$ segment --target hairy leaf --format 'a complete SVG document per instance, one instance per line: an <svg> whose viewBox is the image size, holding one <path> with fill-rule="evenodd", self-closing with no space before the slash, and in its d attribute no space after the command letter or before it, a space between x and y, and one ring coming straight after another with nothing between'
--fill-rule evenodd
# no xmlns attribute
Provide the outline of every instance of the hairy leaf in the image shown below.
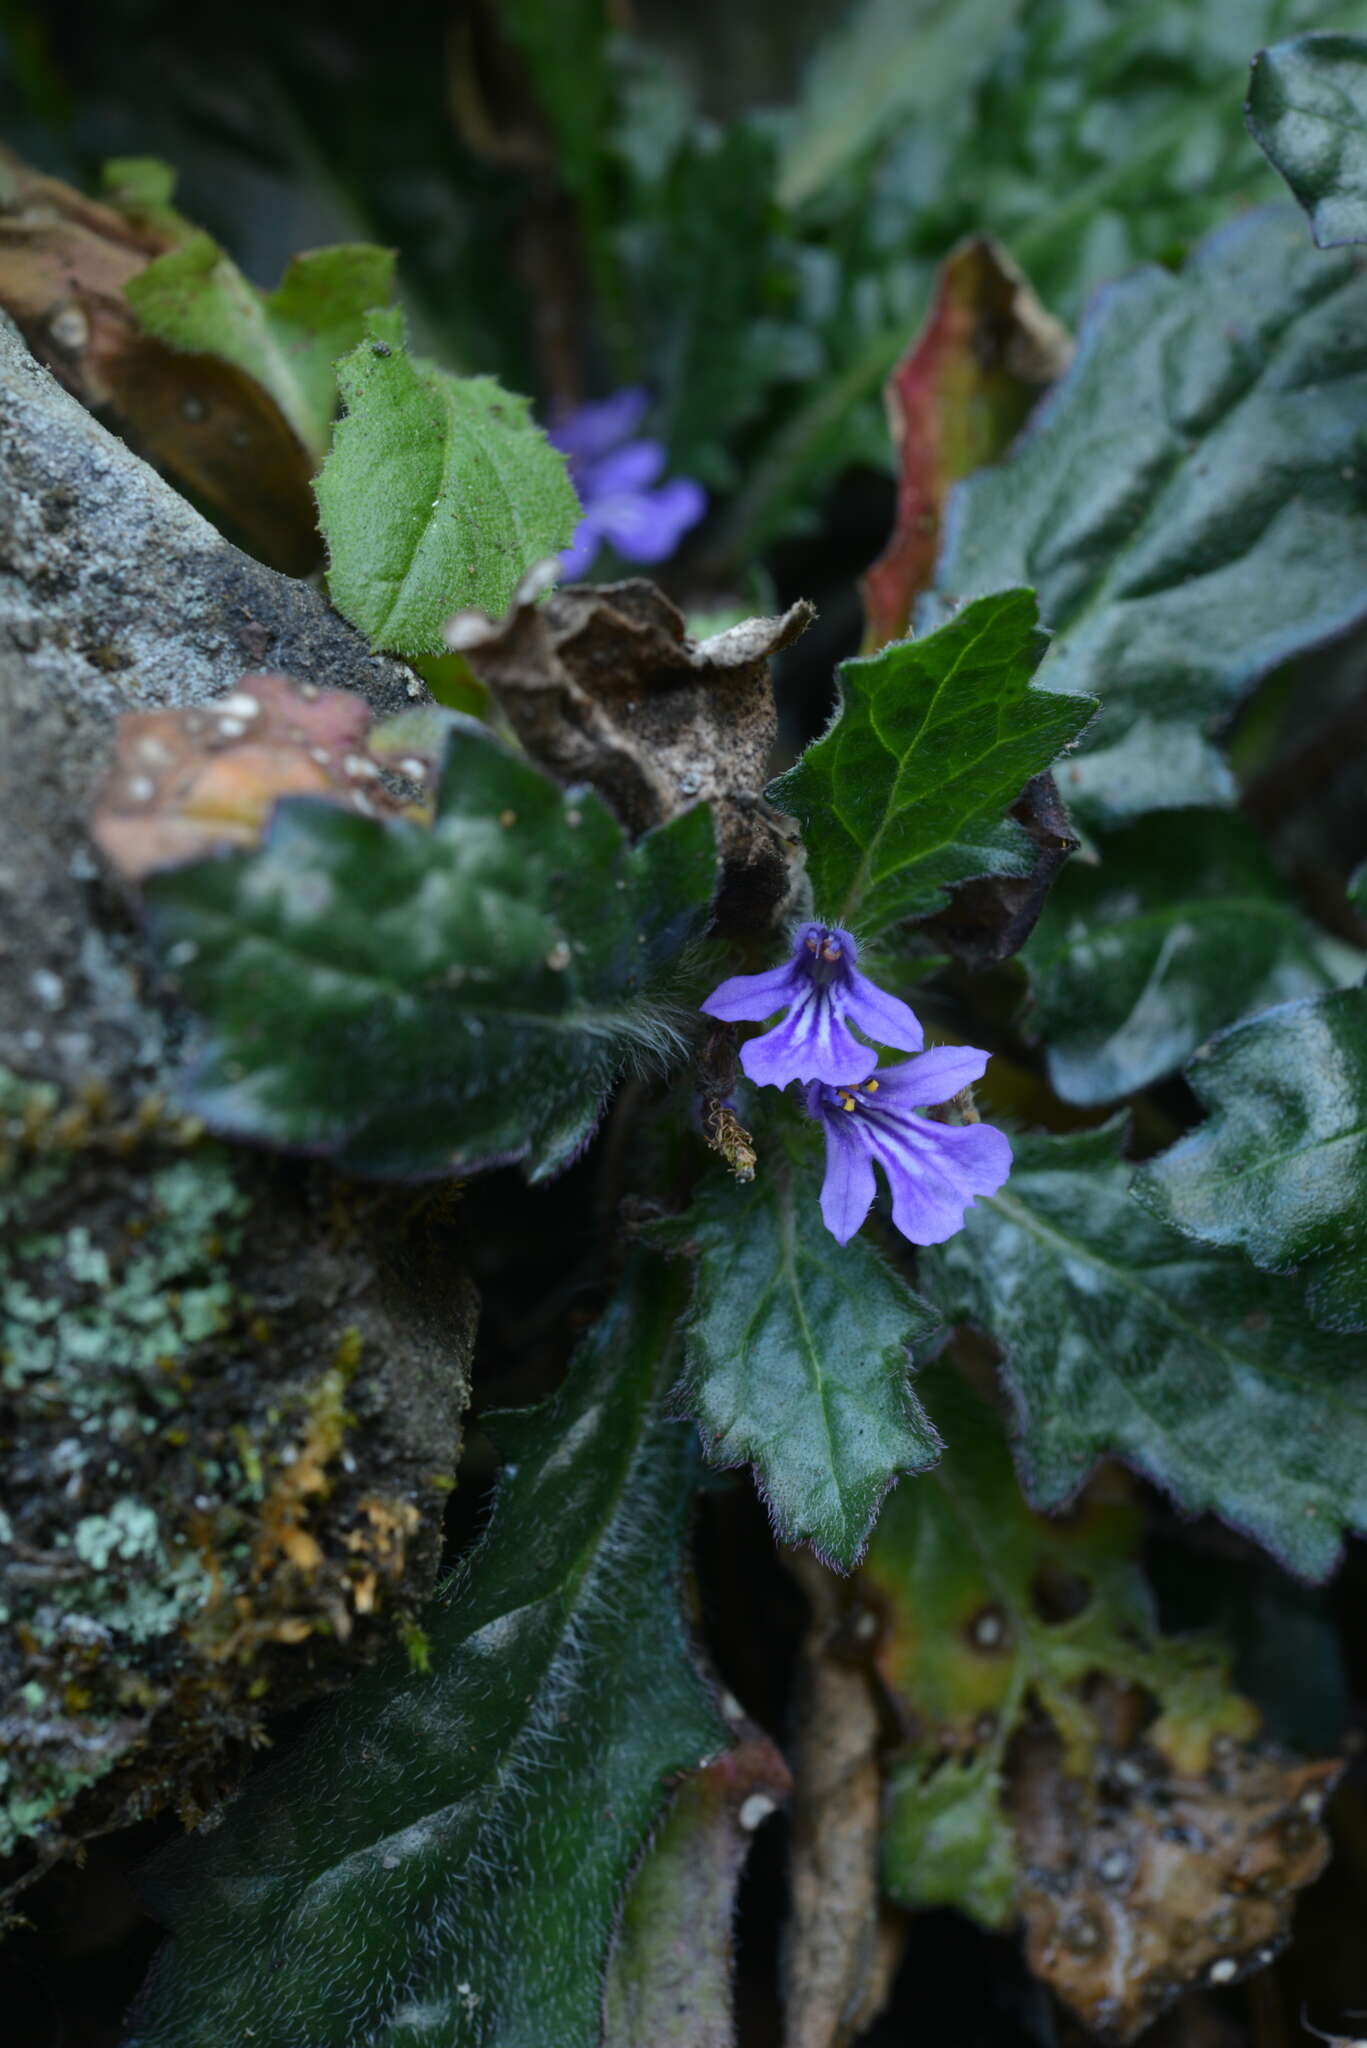
<svg viewBox="0 0 1367 2048"><path fill-rule="evenodd" d="M939 1445L908 1385L911 1348L930 1336L935 1319L863 1236L839 1248L821 1223L818 1170L809 1153L769 1145L753 1181L739 1184L717 1173L703 1182L692 1209L680 1220L656 1226L656 1240L695 1254L698 1264L686 1334L684 1400L701 1425L709 1459L725 1467L751 1461L781 1538L808 1543L845 1570L855 1563L864 1546L883 1495L898 1471L919 1470L934 1461Z"/></svg>
<svg viewBox="0 0 1367 2048"><path fill-rule="evenodd" d="M629 1885L612 1951L605 1990L603 2048L733 2048L733 1925L740 1882L755 1830L786 1800L792 1783L781 1754L756 1725L742 1721L732 1746L683 1784Z"/></svg>
<svg viewBox="0 0 1367 2048"><path fill-rule="evenodd" d="M700 805L632 846L594 791L565 793L472 722L458 720L449 743L433 826L368 817L303 798L279 804L262 848L153 875L147 887L155 943L210 1027L209 1041L185 1086L196 1113L216 1127L260 1142L333 1153L354 1170L406 1175L458 1174L482 1164L521 1160L536 1179L565 1165L591 1134L622 1065L666 1051L677 1041L662 1004L681 948L710 902L716 865L710 812Z"/></svg>
<svg viewBox="0 0 1367 2048"><path fill-rule="evenodd" d="M944 507L953 483L1005 453L1041 391L1066 368L1072 346L1065 329L1044 310L1020 271L992 240L977 236L958 247L939 268L934 302L925 324L884 387L898 469L897 521L887 546L860 582L865 611L865 654L907 634L915 601L932 580Z"/></svg>
<svg viewBox="0 0 1367 2048"><path fill-rule="evenodd" d="M856 927L869 939L892 923L938 910L952 885L983 874L1029 875L1035 851L1023 827L1003 815L1029 780L1084 728L1094 709L1092 702L1030 687L1046 646L1031 591L1017 588L971 604L932 634L841 665L841 700L830 728L767 793L803 823L817 914Z"/></svg>
<svg viewBox="0 0 1367 2048"><path fill-rule="evenodd" d="M1283 1934L1291 1890L1322 1868L1328 1844L1302 1817L1322 1796L1333 1766L1295 1766L1244 1747L1258 1716L1230 1687L1222 1649L1207 1638L1162 1638L1137 1558L1143 1520L1114 1483L1061 1522L1032 1513L1020 1497L1006 1440L993 1414L949 1366L925 1374L927 1397L949 1446L936 1473L893 1492L871 1543L862 1578L882 1623L877 1662L909 1737L892 1759L883 1877L894 1898L911 1905L954 1903L992 1926L1024 1912L1031 1964L1089 2024L1122 2041L1133 2038L1181 1988L1226 1959L1228 1978L1265 1960L1264 1948ZM1304 1853L1281 1860L1268 1837L1294 1815Z"/></svg>
<svg viewBox="0 0 1367 2048"><path fill-rule="evenodd" d="M687 1429L661 1415L660 1397L673 1367L675 1291L657 1272L637 1267L577 1354L563 1388L538 1410L494 1420L506 1464L487 1532L426 1620L431 1668L424 1676L365 1676L295 1744L250 1781L214 1832L165 1852L154 1878L153 1899L173 1930L134 2017L127 2048L221 2048L227 2041L397 2048L433 2038L457 2048L597 2048L604 1969L620 1893L676 1774L696 1768L726 1743L726 1729L690 1659L676 1581L692 1468Z"/></svg>
<svg viewBox="0 0 1367 2048"><path fill-rule="evenodd" d="M1260 51L1254 63L1247 106L1250 129L1309 216L1316 243L1323 248L1367 240L1367 41L1354 35L1314 33Z"/></svg>
<svg viewBox="0 0 1367 2048"><path fill-rule="evenodd" d="M1146 1168L1136 1189L1149 1207L1193 1238L1240 1249L1262 1269L1280 1272L1304 1268L1309 1306L1317 1322L1337 1332L1367 1329L1367 989L1353 988L1283 1005L1235 1026L1201 1050L1186 1072L1189 1082L1209 1114L1207 1121Z"/></svg>
<svg viewBox="0 0 1367 2048"><path fill-rule="evenodd" d="M1238 813L1200 810L1151 817L1103 841L1099 865L1072 863L1051 894L1023 957L1033 982L1032 1024L1044 1042L1051 1085L1066 1101L1093 1105L1130 1093L1177 1069L1205 1037L1243 1012L1325 989L1332 983L1316 952L1314 927L1301 915L1248 820Z"/></svg>
<svg viewBox="0 0 1367 2048"><path fill-rule="evenodd" d="M1063 798L1097 823L1120 822L1148 810L1231 801L1234 785L1210 735L1213 725L1268 668L1367 614L1367 524L1362 513L1367 444L1367 279L1352 258L1314 251L1293 215L1275 212L1242 220L1208 241L1179 276L1148 269L1108 289L1084 324L1077 358L1006 465L974 476L955 493L927 623L967 597L1029 581L1037 588L1042 619L1055 635L1038 677L1043 691L1096 690L1101 714L1059 780Z"/></svg>
<svg viewBox="0 0 1367 2048"><path fill-rule="evenodd" d="M337 360L357 346L365 331L367 313L388 303L394 288L394 253L365 244L333 246L294 257L274 293L260 293L207 233L193 233L151 263L128 283L124 293L144 331L176 350L219 357L247 373L269 393L316 464L327 452L337 397Z"/></svg>
<svg viewBox="0 0 1367 2048"><path fill-rule="evenodd" d="M1341 1531L1367 1525L1367 1393L1357 1348L1309 1326L1298 1287L1254 1272L1240 1255L1199 1247L1146 1212L1130 1195L1131 1169L1121 1157L1122 1123L1057 1138L1017 1137L1010 1189L976 1205L957 1239L922 1257L925 1290L947 1316L972 1318L999 1342L1020 1428L1019 1450L1032 1499L1047 1509L1068 1501L1099 1455L1113 1451L1161 1484L1190 1512L1212 1511L1258 1539L1304 1577L1323 1578L1337 1562Z"/></svg>
<svg viewBox="0 0 1367 2048"><path fill-rule="evenodd" d="M404 655L442 652L442 623L456 609L473 606L499 616L530 566L568 547L580 515L563 457L532 422L528 400L508 394L490 377L459 378L407 353L395 321L373 322L374 339L363 343L337 367L346 412L315 487L329 557L328 590L336 607L378 646Z"/></svg>

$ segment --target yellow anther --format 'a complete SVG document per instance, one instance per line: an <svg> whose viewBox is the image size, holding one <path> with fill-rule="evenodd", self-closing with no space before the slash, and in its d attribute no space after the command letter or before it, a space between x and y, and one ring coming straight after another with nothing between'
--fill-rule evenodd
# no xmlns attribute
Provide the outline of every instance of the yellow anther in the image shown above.
<svg viewBox="0 0 1367 2048"><path fill-rule="evenodd" d="M856 1107L855 1097L849 1093L842 1093L840 1098L842 1107L846 1112L852 1112Z"/></svg>
<svg viewBox="0 0 1367 2048"><path fill-rule="evenodd" d="M868 1078L862 1085L866 1091L872 1093L878 1091L879 1083L876 1078Z"/></svg>

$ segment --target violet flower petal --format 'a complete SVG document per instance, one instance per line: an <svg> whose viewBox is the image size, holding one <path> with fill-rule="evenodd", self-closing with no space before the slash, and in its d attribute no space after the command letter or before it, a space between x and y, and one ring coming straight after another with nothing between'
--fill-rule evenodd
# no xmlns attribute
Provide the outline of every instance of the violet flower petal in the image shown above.
<svg viewBox="0 0 1367 2048"><path fill-rule="evenodd" d="M584 575L591 566L600 550L601 542L595 521L586 515L577 528L573 540L568 548L562 551L559 558L561 579L565 581L575 581Z"/></svg>
<svg viewBox="0 0 1367 2048"><path fill-rule="evenodd" d="M986 1124L951 1126L908 1115L906 1129L879 1153L891 1189L894 1226L911 1242L925 1247L943 1242L962 1228L967 1209L975 1206L976 1196L994 1194L1008 1178L1013 1157L1006 1135Z"/></svg>
<svg viewBox="0 0 1367 2048"><path fill-rule="evenodd" d="M788 1004L796 1001L803 992L804 984L791 961L757 974L734 976L721 983L699 1007L703 1013L727 1021L763 1021Z"/></svg>
<svg viewBox="0 0 1367 2048"><path fill-rule="evenodd" d="M924 1034L921 1024L908 1005L880 988L866 976L850 966L844 1010L855 1025L878 1044L918 1054L924 1045Z"/></svg>
<svg viewBox="0 0 1367 2048"><path fill-rule="evenodd" d="M641 494L656 482L666 464L666 449L662 443L649 439L630 442L579 468L576 473L576 483L585 502L622 494Z"/></svg>
<svg viewBox="0 0 1367 2048"><path fill-rule="evenodd" d="M782 1023L760 1037L749 1041L741 1048L740 1063L747 1076L757 1085L785 1086L792 1081L834 1084L862 1081L877 1066L877 1052L855 1040L844 1023L836 990L808 984Z"/></svg>
<svg viewBox="0 0 1367 2048"><path fill-rule="evenodd" d="M649 393L643 387L625 387L605 399L584 404L562 415L548 430L548 437L554 446L573 459L591 461L604 454L629 437L645 416L650 404Z"/></svg>
<svg viewBox="0 0 1367 2048"><path fill-rule="evenodd" d="M655 491L625 492L594 499L593 510L600 531L626 560L651 565L674 554L684 533L702 517L707 505L706 494L689 478L674 478Z"/></svg>
<svg viewBox="0 0 1367 2048"><path fill-rule="evenodd" d="M846 1134L832 1118L827 1123L826 1169L820 1196L821 1213L826 1227L841 1245L846 1244L862 1225L874 1200L876 1187L872 1158L855 1132Z"/></svg>
<svg viewBox="0 0 1367 2048"><path fill-rule="evenodd" d="M948 1102L964 1088L981 1079L987 1067L989 1054L977 1047L938 1046L914 1058L884 1069L879 1075L880 1089L888 1100L903 1108L927 1107Z"/></svg>

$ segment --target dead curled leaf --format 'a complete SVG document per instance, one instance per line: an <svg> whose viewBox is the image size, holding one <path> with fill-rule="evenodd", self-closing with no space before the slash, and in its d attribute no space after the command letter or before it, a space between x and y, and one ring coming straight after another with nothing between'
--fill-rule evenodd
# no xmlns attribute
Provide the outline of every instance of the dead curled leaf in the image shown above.
<svg viewBox="0 0 1367 2048"><path fill-rule="evenodd" d="M1046 772L1031 779L1007 815L1022 825L1036 852L1032 868L1026 876L984 876L957 886L946 909L918 925L919 934L932 946L940 945L975 972L1011 958L1024 945L1037 922L1053 882L1080 843L1051 773Z"/></svg>
<svg viewBox="0 0 1367 2048"><path fill-rule="evenodd" d="M181 488L232 523L262 560L288 574L303 575L316 567L322 556L310 483L314 463L267 392L240 369L214 356L175 350L142 331L123 295L127 284L173 244L175 236L145 212L126 213L34 171L0 147L0 308L14 320L33 354L87 407L105 417L144 457L168 474Z"/></svg>
<svg viewBox="0 0 1367 2048"><path fill-rule="evenodd" d="M1330 1848L1318 1818L1341 1767L1337 1762L1287 1760L1270 1749L1217 1738L1206 1770L1180 1770L1156 1747L1125 1729L1138 1704L1132 1690L1106 1681L1094 1687L1090 1706L1112 1737L1090 1778L1074 1778L1064 1767L1062 1742L1049 1720L1035 1716L1013 1744L1006 1800L1016 1833L1029 1964L1095 2033L1120 2044L1134 2040L1182 1990L1194 1984L1225 1985L1266 1965L1288 1937L1293 1894L1321 1874Z"/></svg>
<svg viewBox="0 0 1367 2048"><path fill-rule="evenodd" d="M805 1552L793 1552L785 1560L811 1602L812 1617L800 1664L790 1838L791 1911L782 1957L785 2048L846 2048L878 2016L889 1994L902 1944L904 1920L880 1904L879 1851L882 1805L879 1703L869 1668L860 1656L859 1610L850 1606L850 1586Z"/></svg>
<svg viewBox="0 0 1367 2048"><path fill-rule="evenodd" d="M447 640L488 687L529 755L563 782L592 784L633 834L641 834L699 801L713 804L724 865L718 919L761 927L780 912L792 890L796 832L761 796L777 725L768 660L799 637L815 614L803 600L779 618L754 618L700 643L689 639L682 616L656 586L642 578L611 585L565 587L536 604L525 587L505 619L495 622L477 611L458 614L447 626Z"/></svg>
<svg viewBox="0 0 1367 2048"><path fill-rule="evenodd" d="M97 799L91 822L92 836L118 873L134 881L161 867L259 841L275 801L291 795L318 795L369 816L412 811L403 786L423 783L433 766L426 733L413 733L414 747L393 762L384 739L372 752L369 707L356 693L297 684L283 675L245 675L230 693L207 704L124 717L118 726L115 763Z"/></svg>

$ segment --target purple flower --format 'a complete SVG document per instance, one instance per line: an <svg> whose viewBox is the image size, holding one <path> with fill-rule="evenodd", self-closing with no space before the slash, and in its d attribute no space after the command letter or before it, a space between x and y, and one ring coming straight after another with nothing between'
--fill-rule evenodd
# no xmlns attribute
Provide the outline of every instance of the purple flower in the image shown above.
<svg viewBox="0 0 1367 2048"><path fill-rule="evenodd" d="M983 1123L949 1126L917 1114L918 1109L946 1101L983 1074L989 1054L974 1048L941 1046L848 1086L811 1085L807 1098L808 1112L822 1123L826 1142L826 1171L820 1198L826 1227L842 1246L861 1227L875 1196L874 1162L882 1167L891 1191L893 1222L902 1235L917 1245L939 1244L958 1232L976 1196L994 1194L1008 1177L1012 1154L1006 1135Z"/></svg>
<svg viewBox="0 0 1367 2048"><path fill-rule="evenodd" d="M707 495L696 481L682 477L659 482L666 460L665 447L656 440L630 438L649 408L648 394L639 388L625 388L605 400L579 407L549 430L549 440L565 454L584 512L572 544L561 556L562 573L570 581L585 574L605 541L630 562L648 564L660 563L675 552L684 533L701 519L707 507Z"/></svg>
<svg viewBox="0 0 1367 2048"><path fill-rule="evenodd" d="M787 964L760 974L734 977L722 983L700 1007L705 1014L727 1021L762 1021L783 1008L789 1013L781 1024L742 1047L740 1059L747 1076L758 1085L783 1086L792 1081L844 1084L863 1081L877 1065L877 1052L853 1038L846 1019L883 1045L917 1053L924 1043L924 1033L912 1010L856 970L857 946L850 933L839 928L809 922L798 929L794 954Z"/></svg>

